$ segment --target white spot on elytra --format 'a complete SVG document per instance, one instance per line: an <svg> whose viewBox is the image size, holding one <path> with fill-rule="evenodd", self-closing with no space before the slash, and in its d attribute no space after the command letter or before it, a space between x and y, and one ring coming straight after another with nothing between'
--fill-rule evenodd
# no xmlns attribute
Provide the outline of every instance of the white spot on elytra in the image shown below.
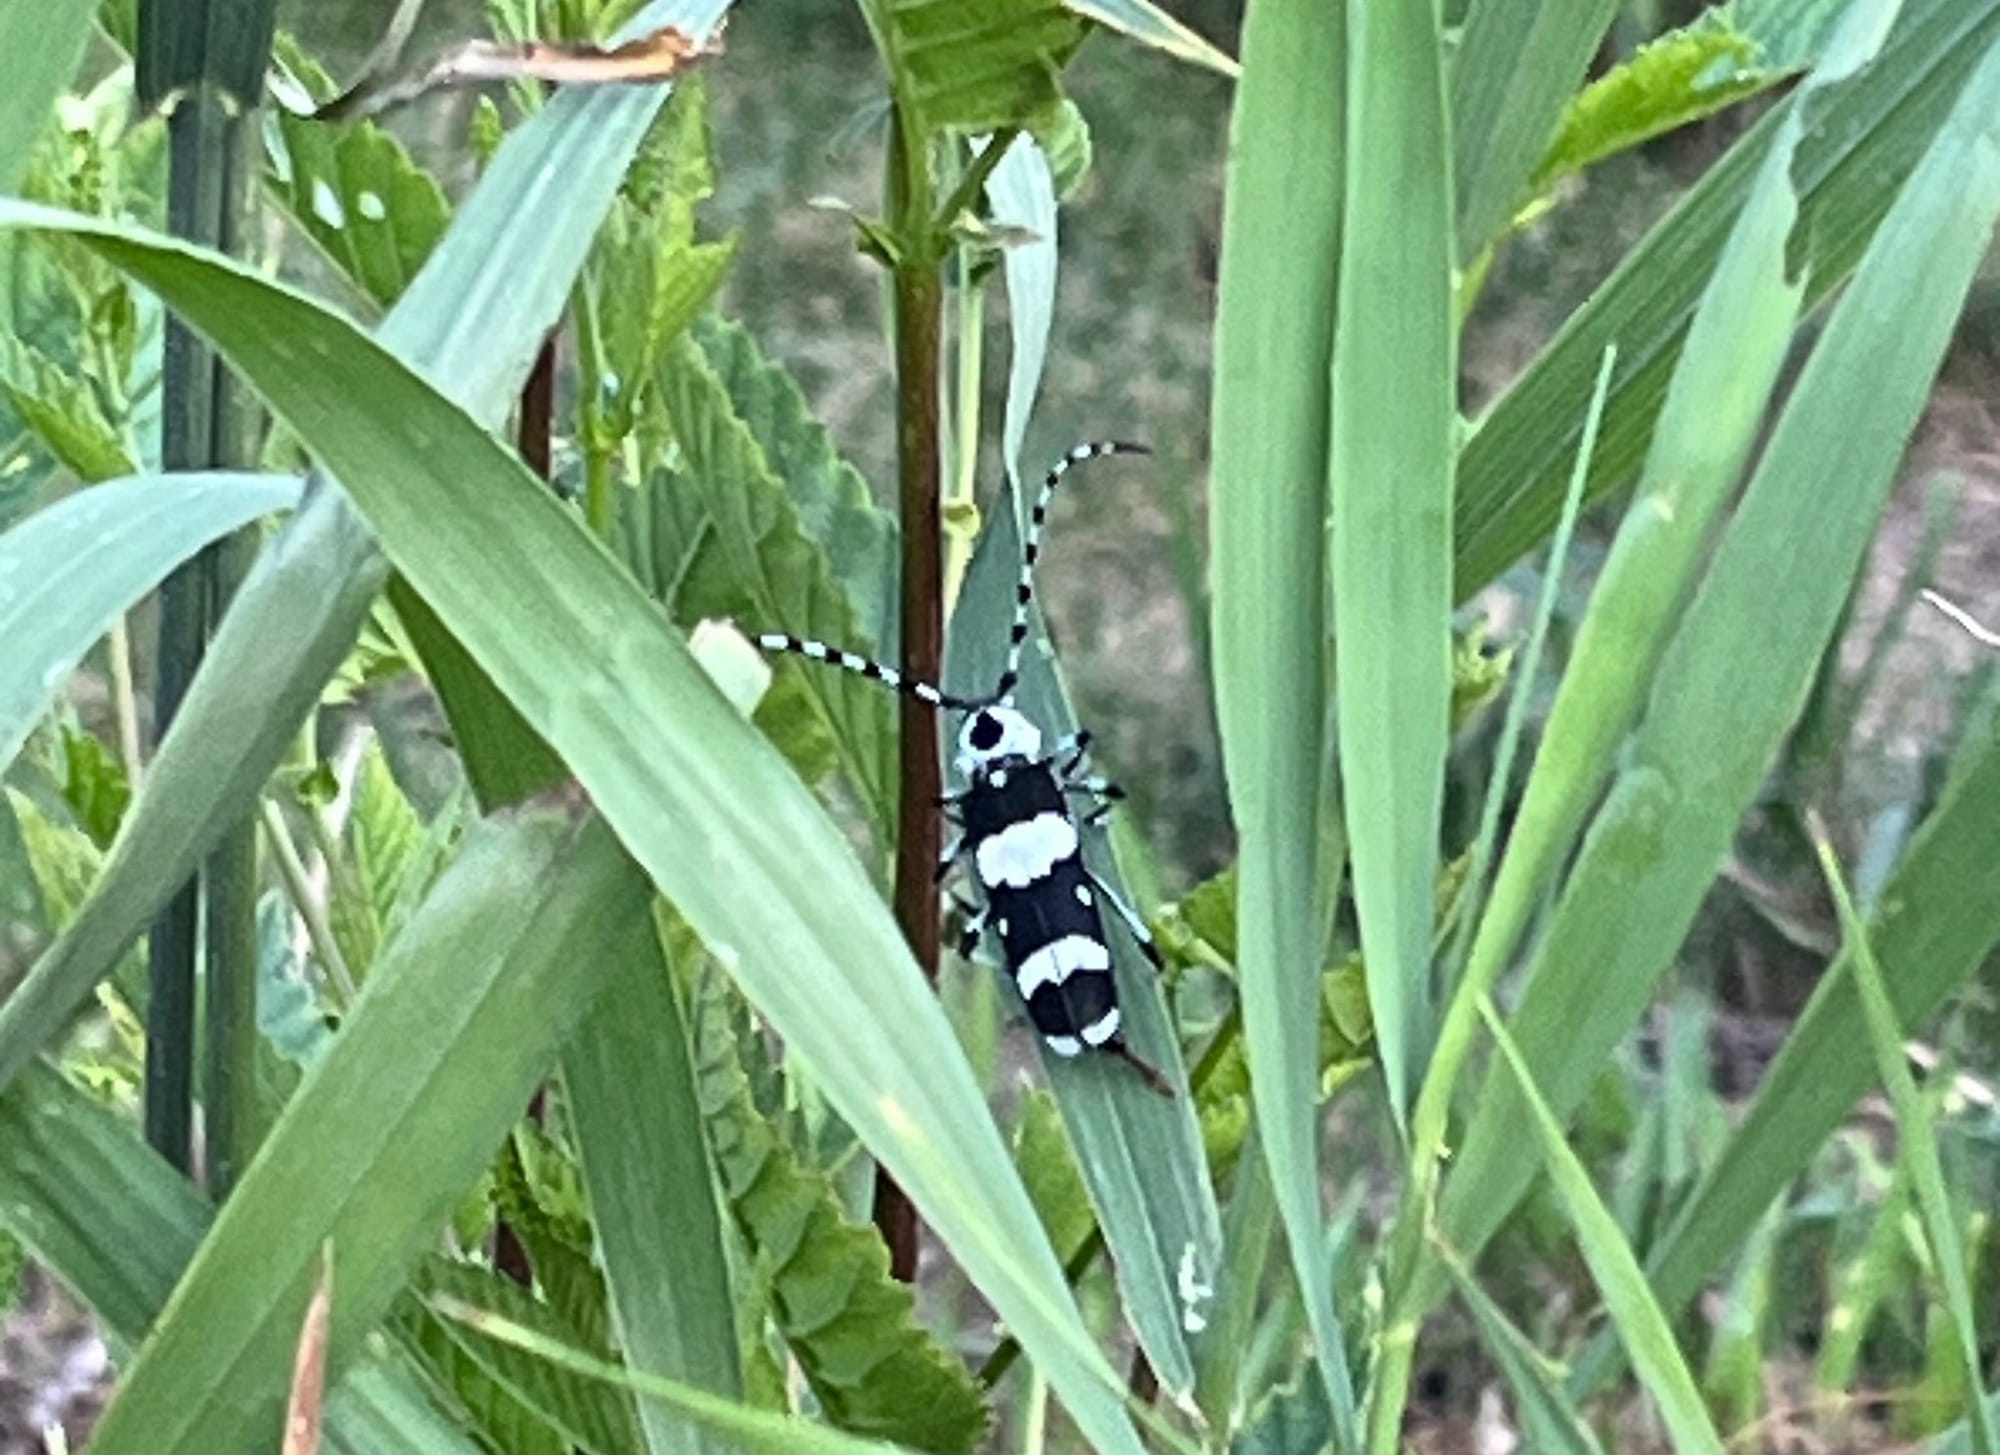
<svg viewBox="0 0 2000 1455"><path fill-rule="evenodd" d="M1083 907L1090 907L1094 903L1092 893L1087 885L1080 883L1075 886L1074 892L1077 900Z"/></svg>
<svg viewBox="0 0 2000 1455"><path fill-rule="evenodd" d="M1061 1057L1071 1058L1081 1054L1083 1044L1075 1037L1064 1035L1050 1035L1045 1038L1045 1043L1052 1052Z"/></svg>
<svg viewBox="0 0 2000 1455"><path fill-rule="evenodd" d="M1016 984L1023 1001L1028 1000L1044 984L1062 986L1072 973L1109 970L1109 954L1104 946L1083 935L1068 935L1051 942L1027 956L1016 972Z"/></svg>
<svg viewBox="0 0 2000 1455"><path fill-rule="evenodd" d="M314 215L328 227L336 229L344 228L346 221L345 210L336 192L323 178L315 178L312 184L311 199L311 209Z"/></svg>
<svg viewBox="0 0 2000 1455"><path fill-rule="evenodd" d="M1122 1023L1122 1016L1118 1007L1112 1006L1095 1022L1083 1029L1082 1038L1089 1045L1095 1047L1102 1046L1118 1034Z"/></svg>
<svg viewBox="0 0 2000 1455"><path fill-rule="evenodd" d="M1196 1249L1191 1241L1184 1245L1177 1272L1177 1290L1182 1307L1182 1321L1185 1332L1192 1334L1201 1333L1207 1326L1207 1318L1199 1306L1213 1297L1214 1290L1211 1284L1199 1278L1196 1263Z"/></svg>
<svg viewBox="0 0 2000 1455"><path fill-rule="evenodd" d="M1077 827L1062 813L1047 810L1025 821L1012 824L978 844L975 861L981 883L989 889L1003 887L1024 888L1046 877L1055 866L1078 852Z"/></svg>

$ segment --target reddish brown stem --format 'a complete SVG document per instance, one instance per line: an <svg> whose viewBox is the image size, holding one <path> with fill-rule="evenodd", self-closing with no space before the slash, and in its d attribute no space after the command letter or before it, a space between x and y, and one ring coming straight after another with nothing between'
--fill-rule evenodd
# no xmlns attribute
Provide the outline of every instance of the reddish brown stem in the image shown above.
<svg viewBox="0 0 2000 1455"><path fill-rule="evenodd" d="M901 518L901 636L904 671L914 679L940 681L943 633L942 602L940 399L942 284L936 260L916 255L900 261L895 274L895 316L899 411L899 463ZM899 805L894 904L898 922L926 979L936 982L940 949L940 927L933 873L942 842L936 804L941 788L935 713L929 706L905 695L901 707L899 749ZM904 1191L878 1170L874 1215L889 1250L893 1275L907 1282L915 1276L918 1250L918 1218Z"/></svg>

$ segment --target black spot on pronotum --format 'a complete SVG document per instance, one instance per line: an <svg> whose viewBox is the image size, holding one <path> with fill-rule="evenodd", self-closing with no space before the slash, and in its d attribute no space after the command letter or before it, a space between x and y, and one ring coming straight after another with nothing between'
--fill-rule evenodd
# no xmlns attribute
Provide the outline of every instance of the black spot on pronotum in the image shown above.
<svg viewBox="0 0 2000 1455"><path fill-rule="evenodd" d="M975 719L970 729L969 740L974 747L982 751L987 751L997 746L1001 739L1002 729L998 720L991 713L981 712Z"/></svg>

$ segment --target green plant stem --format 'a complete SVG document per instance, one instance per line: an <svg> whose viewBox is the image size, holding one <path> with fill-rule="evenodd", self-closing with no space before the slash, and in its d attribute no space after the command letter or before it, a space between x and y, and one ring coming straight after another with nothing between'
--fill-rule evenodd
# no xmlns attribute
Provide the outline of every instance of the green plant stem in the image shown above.
<svg viewBox="0 0 2000 1455"><path fill-rule="evenodd" d="M196 1022L195 1004L200 905L199 876L191 876L162 909L151 929L143 1117L147 1143L179 1170L191 1172ZM169 119L169 221L175 235L201 242L220 242L228 190L222 165L230 123L219 101L200 92L184 97ZM166 469L199 468L214 463L217 360L195 334L176 318L168 317L164 343L161 458ZM198 667L208 632L216 572L213 555L206 551L176 569L161 587L153 733L156 744L165 738Z"/></svg>
<svg viewBox="0 0 2000 1455"><path fill-rule="evenodd" d="M1006 127L995 133L987 145L973 160L938 214L937 229L941 233L948 229L959 215L973 208L987 180L1014 141L1021 133L1020 127Z"/></svg>
<svg viewBox="0 0 2000 1455"><path fill-rule="evenodd" d="M955 605L978 531L978 512L975 490L978 466L983 358L984 291L971 280L971 249L961 246L958 250L959 279L957 323L954 446L952 479L941 508L944 537L943 596L946 613Z"/></svg>
<svg viewBox="0 0 2000 1455"><path fill-rule="evenodd" d="M129 787L135 795L141 787L144 772L143 755L132 661L129 626L122 618L113 627L107 638L107 650L112 703L121 759Z"/></svg>
<svg viewBox="0 0 2000 1455"><path fill-rule="evenodd" d="M279 875L296 912L300 915L316 953L344 1007L353 1003L359 991L331 929L330 923L316 895L279 809L273 801L265 799L261 809L263 825Z"/></svg>
<svg viewBox="0 0 2000 1455"><path fill-rule="evenodd" d="M903 666L906 676L936 682L941 670L943 633L940 472L942 283L940 235L932 224L929 146L900 104L892 134L889 183L898 233L898 258L894 271L894 326L896 353L901 560L900 607ZM942 841L936 806L941 790L936 714L930 706L906 694L900 700L898 828L893 901L897 921L925 978L935 983L939 966L940 930L933 874ZM900 1188L877 1169L874 1218L889 1248L893 1273L906 1281L915 1275L919 1229L914 1207Z"/></svg>

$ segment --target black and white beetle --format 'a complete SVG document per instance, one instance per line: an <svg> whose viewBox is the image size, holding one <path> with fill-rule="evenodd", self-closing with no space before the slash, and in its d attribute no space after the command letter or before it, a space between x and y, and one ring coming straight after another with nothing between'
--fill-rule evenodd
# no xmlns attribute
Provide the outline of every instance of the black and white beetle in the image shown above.
<svg viewBox="0 0 2000 1455"><path fill-rule="evenodd" d="M787 634L767 633L757 639L765 651L796 653L867 677L942 709L968 714L959 730L954 764L965 785L941 800L956 833L938 864L940 883L960 860L969 864L983 894L983 905L958 904L967 915L959 949L967 957L988 928L998 934L1006 964L1036 1029L1054 1054L1073 1058L1088 1049L1112 1054L1131 1064L1151 1088L1172 1095L1164 1076L1133 1053L1125 1039L1101 909L1108 905L1155 968L1161 961L1142 919L1088 868L1082 856L1082 829L1101 821L1123 790L1085 769L1089 735L1079 732L1044 751L1043 732L1015 703L1041 535L1054 491L1071 466L1110 454L1149 454L1140 444L1095 442L1073 447L1046 475L1033 508L1024 546L1005 667L990 695L964 698L857 654ZM1088 805L1079 815L1072 801Z"/></svg>

